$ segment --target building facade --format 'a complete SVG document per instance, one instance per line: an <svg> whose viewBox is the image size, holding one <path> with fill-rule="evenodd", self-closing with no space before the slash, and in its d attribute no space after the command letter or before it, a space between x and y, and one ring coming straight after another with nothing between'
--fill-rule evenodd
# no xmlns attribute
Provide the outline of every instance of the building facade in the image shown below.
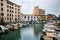
<svg viewBox="0 0 60 40"><path fill-rule="evenodd" d="M34 12L33 10L34 15L39 15L39 7L37 5L35 8L34 6Z"/></svg>
<svg viewBox="0 0 60 40"><path fill-rule="evenodd" d="M34 12L33 12L35 16L38 16L39 20L45 20L45 10L41 9L37 6L35 7L34 8Z"/></svg>
<svg viewBox="0 0 60 40"><path fill-rule="evenodd" d="M20 20L20 8L21 6L14 3L8 0L0 0L0 21L10 22L14 22L15 21Z"/></svg>
<svg viewBox="0 0 60 40"><path fill-rule="evenodd" d="M47 14L46 16L46 20L49 21L50 19L57 18L56 15L52 14Z"/></svg>
<svg viewBox="0 0 60 40"><path fill-rule="evenodd" d="M31 14L23 14L21 18L21 21L29 22L30 21L38 21L38 17Z"/></svg>

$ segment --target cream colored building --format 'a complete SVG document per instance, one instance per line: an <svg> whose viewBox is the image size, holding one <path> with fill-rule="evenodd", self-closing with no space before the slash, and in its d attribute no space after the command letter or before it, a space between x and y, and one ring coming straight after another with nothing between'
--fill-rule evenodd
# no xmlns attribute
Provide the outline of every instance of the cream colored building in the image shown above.
<svg viewBox="0 0 60 40"><path fill-rule="evenodd" d="M29 22L30 21L36 21L37 22L38 21L38 17L31 14L22 14L21 21Z"/></svg>
<svg viewBox="0 0 60 40"><path fill-rule="evenodd" d="M12 22L20 20L20 8L21 6L14 3L8 0L0 0L0 21L2 21L2 20L6 22Z"/></svg>
<svg viewBox="0 0 60 40"><path fill-rule="evenodd" d="M44 9L40 9L39 6L35 6L34 8L34 12L33 12L35 16L38 16L39 20L45 20L45 10Z"/></svg>

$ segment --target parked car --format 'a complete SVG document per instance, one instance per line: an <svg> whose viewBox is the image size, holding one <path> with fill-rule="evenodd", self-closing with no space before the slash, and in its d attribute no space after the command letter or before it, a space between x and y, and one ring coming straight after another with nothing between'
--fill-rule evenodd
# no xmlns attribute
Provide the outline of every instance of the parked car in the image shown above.
<svg viewBox="0 0 60 40"><path fill-rule="evenodd" d="M8 28L7 28L2 25L0 25L0 27L2 31L2 33L8 33L9 32Z"/></svg>

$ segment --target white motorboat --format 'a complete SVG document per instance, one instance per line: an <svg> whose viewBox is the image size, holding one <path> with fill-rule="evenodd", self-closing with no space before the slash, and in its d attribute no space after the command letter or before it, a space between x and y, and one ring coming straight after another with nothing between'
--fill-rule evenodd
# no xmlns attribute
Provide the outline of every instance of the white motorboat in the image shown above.
<svg viewBox="0 0 60 40"><path fill-rule="evenodd" d="M7 33L9 31L8 28L7 28L2 25L0 25L1 28L3 33Z"/></svg>
<svg viewBox="0 0 60 40"><path fill-rule="evenodd" d="M18 29L18 24L12 24L11 27L12 30Z"/></svg>

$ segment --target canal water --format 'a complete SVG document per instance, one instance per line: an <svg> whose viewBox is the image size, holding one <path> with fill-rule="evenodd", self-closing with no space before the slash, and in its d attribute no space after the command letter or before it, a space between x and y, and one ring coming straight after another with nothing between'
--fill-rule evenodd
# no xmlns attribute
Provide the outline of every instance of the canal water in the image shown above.
<svg viewBox="0 0 60 40"><path fill-rule="evenodd" d="M40 40L40 34L42 31L43 24L30 24L28 25L23 27L18 30L12 31L11 31L7 34L0 35L0 40Z"/></svg>

